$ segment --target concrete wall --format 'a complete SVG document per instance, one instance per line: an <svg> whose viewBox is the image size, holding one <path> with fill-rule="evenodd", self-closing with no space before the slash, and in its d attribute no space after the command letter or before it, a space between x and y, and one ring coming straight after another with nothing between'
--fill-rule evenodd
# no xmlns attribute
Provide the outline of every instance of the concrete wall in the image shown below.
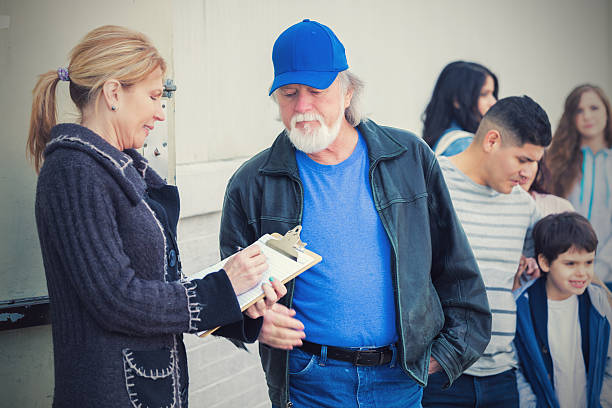
<svg viewBox="0 0 612 408"><path fill-rule="evenodd" d="M191 335L185 335L185 342L188 352L190 384L190 406L215 408L246 407L261 408L270 406L267 396L267 390L256 344L249 345L249 353L236 349L229 341L211 336L201 339ZM178 231L182 262L185 267L184 272L189 275L202 269L219 259L218 249L218 232L221 213L216 212L204 215L184 218L180 222Z"/></svg>
<svg viewBox="0 0 612 408"><path fill-rule="evenodd" d="M555 128L561 115L564 98L575 85L588 81L601 85L610 95L612 88L612 49L610 41L610 0L548 0L536 2L521 0L510 2L473 0L438 0L427 2L395 0L376 2L361 0L325 1L269 0L264 3L236 0L210 1L186 0L175 15L174 55L178 83L181 90L176 96L177 180L185 205L184 217L208 211L220 202L225 180L243 159L267 147L282 128L273 103L266 94L273 77L271 58L273 42L281 31L304 18L314 19L332 27L346 47L350 69L366 81L365 109L374 120L384 124L408 129L420 134L422 126L420 118L439 73L448 62L459 58L481 62L497 74L500 81L500 97L521 94L529 94L545 108ZM204 188L200 180L211 181Z"/></svg>
<svg viewBox="0 0 612 408"><path fill-rule="evenodd" d="M30 93L37 74L65 64L68 51L87 30L102 24L123 24L149 34L171 64L170 75L177 84L173 127L176 143L176 181L182 196L182 217L179 227L179 243L186 272L190 274L218 260L217 236L222 196L228 178L243 160L268 146L282 127L266 91L272 79L271 50L275 38L282 30L306 17L328 24L345 44L351 69L366 81L366 109L377 122L421 132L420 117L439 72L445 64L457 58L479 61L495 71L501 83L500 97L527 93L542 104L556 126L566 94L577 84L586 81L600 84L612 97L612 8L610 0L554 0L505 2L478 0L436 0L429 2L393 0L378 2L362 0L314 1L280 0L255 1L239 0L110 0L105 2L68 0L0 0L0 124L0 164L0 241L0 300L6 296L38 296L46 293L33 216L35 176L24 157L30 107ZM223 339L186 337L190 362L191 406L234 407L269 407L257 353L240 352ZM53 390L50 330L48 326L0 333L0 406L49 407ZM62 118L71 119L67 104Z"/></svg>

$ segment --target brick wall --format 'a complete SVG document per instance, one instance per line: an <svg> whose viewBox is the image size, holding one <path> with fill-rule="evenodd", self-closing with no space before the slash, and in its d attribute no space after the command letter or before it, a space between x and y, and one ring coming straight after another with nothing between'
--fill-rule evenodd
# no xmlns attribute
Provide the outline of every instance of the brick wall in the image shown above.
<svg viewBox="0 0 612 408"><path fill-rule="evenodd" d="M190 382L190 407L225 408L243 407L248 408L267 408L271 406L268 398L264 375L260 363L256 344L248 345L249 353L238 349L227 340L213 336L202 339L192 335L185 335L185 344L187 348ZM178 233L183 271L189 275L219 261L218 240L220 212L180 219Z"/></svg>

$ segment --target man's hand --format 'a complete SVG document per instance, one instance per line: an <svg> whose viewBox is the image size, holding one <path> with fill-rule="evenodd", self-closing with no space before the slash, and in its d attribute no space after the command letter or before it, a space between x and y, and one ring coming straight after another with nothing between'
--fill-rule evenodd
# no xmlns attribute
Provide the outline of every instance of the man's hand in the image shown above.
<svg viewBox="0 0 612 408"><path fill-rule="evenodd" d="M428 374L430 375L436 372L441 370L441 367L439 363L432 357L430 357L430 361L429 365Z"/></svg>
<svg viewBox="0 0 612 408"><path fill-rule="evenodd" d="M524 275L524 279L528 281L534 279L539 278L541 274L540 270L535 259L533 258L527 258L521 255L519 266L515 275L512 290L515 290L521 286L521 279Z"/></svg>
<svg viewBox="0 0 612 408"><path fill-rule="evenodd" d="M280 304L276 303L264 312L263 324L258 339L260 342L275 348L289 350L302 345L301 339L305 338L304 325L298 320L294 318L296 310L290 309Z"/></svg>
<svg viewBox="0 0 612 408"><path fill-rule="evenodd" d="M264 299L258 301L245 310L245 314L251 318L256 319L264 315L267 309L271 308L275 303L287 293L286 287L278 280L270 280L271 283L263 283L262 288L265 295Z"/></svg>

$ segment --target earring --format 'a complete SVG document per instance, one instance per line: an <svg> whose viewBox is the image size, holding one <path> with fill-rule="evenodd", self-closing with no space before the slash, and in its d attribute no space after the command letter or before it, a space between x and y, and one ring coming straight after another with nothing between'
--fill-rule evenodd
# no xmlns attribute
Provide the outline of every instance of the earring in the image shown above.
<svg viewBox="0 0 612 408"><path fill-rule="evenodd" d="M111 110L114 111L118 110L117 109L116 106L112 105L114 106L111 106Z"/></svg>

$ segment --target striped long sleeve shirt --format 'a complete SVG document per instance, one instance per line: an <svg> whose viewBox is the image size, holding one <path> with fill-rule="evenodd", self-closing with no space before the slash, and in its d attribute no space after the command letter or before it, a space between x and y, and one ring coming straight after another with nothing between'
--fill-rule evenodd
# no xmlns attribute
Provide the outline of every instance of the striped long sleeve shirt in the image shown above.
<svg viewBox="0 0 612 408"><path fill-rule="evenodd" d="M513 281L522 253L528 256L533 256L533 244L530 230L540 217L533 199L518 185L508 194L500 193L489 187L477 184L462 172L446 157L440 157L439 162L452 199L455 210L461 222L479 266L486 289L492 316L492 334L490 342L481 358L464 373L479 376L494 375L518 366L512 343L516 327L516 307L512 294Z"/></svg>

